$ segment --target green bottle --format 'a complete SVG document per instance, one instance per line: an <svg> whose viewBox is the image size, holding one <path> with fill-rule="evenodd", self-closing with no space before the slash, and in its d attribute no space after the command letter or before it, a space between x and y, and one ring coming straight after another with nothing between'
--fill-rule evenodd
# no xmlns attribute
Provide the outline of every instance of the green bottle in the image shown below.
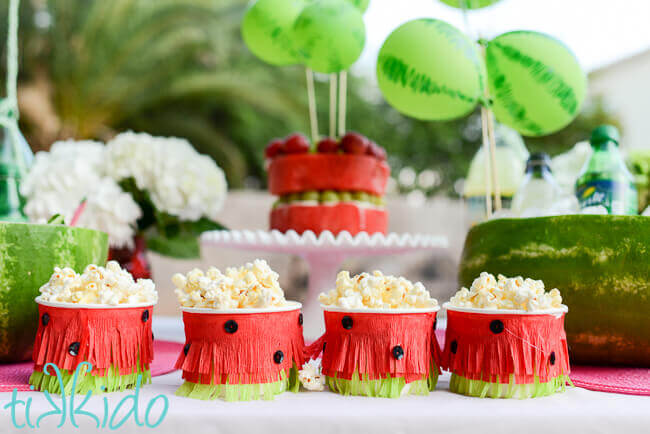
<svg viewBox="0 0 650 434"><path fill-rule="evenodd" d="M607 209L609 214L626 215L636 215L638 210L637 193L632 175L629 171L618 148L620 138L618 130L614 127L609 125L602 125L593 130L590 141L593 151L592 155L583 168L576 184L576 195L582 209L588 207L602 205Z"/></svg>
<svg viewBox="0 0 650 434"><path fill-rule="evenodd" d="M22 211L23 205L23 201L19 193L20 172L17 166L9 163L0 162L0 221L21 222L26 222L27 218Z"/></svg>

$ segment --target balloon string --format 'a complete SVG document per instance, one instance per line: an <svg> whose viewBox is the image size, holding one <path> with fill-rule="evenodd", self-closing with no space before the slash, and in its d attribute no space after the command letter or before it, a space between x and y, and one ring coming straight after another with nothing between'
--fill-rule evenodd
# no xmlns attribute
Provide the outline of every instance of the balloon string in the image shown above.
<svg viewBox="0 0 650 434"><path fill-rule="evenodd" d="M308 66L306 69L306 77L309 109L310 125L312 141L315 145L318 140L319 135L318 128L318 124L316 102L314 84L314 78L313 71Z"/></svg>
<svg viewBox="0 0 650 434"><path fill-rule="evenodd" d="M507 328L504 328L505 331L512 336L520 340L531 347L534 348L541 353L545 355L547 354L547 352L540 348L536 346L527 340L516 334L512 332Z"/></svg>
<svg viewBox="0 0 650 434"><path fill-rule="evenodd" d="M331 73L329 77L330 84L329 103L329 137L334 138L336 134L336 125L337 95L337 73Z"/></svg>
<svg viewBox="0 0 650 434"><path fill-rule="evenodd" d="M338 130L338 134L340 138L345 134L346 130L346 114L347 80L347 71L341 71L339 78L339 109Z"/></svg>

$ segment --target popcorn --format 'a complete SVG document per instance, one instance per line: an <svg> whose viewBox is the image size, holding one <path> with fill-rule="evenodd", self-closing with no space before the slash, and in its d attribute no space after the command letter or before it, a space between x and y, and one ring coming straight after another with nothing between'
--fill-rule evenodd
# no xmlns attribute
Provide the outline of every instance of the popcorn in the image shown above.
<svg viewBox="0 0 650 434"><path fill-rule="evenodd" d="M116 261L109 261L105 268L92 264L87 266L82 275L76 273L73 269L56 267L49 281L40 288L39 300L53 302L112 305L125 305L147 303L155 304L159 298L152 279L139 279L135 281L130 273L122 269Z"/></svg>
<svg viewBox="0 0 650 434"><path fill-rule="evenodd" d="M257 259L252 263L248 263L238 268L227 268L224 274L213 266L205 272L195 268L185 275L178 273L172 277L172 281L177 288L175 292L181 305L186 307L209 308L220 310L243 308L266 308L286 306L287 302L278 281L279 275L270 268L266 261Z"/></svg>
<svg viewBox="0 0 650 434"><path fill-rule="evenodd" d="M434 299L420 282L414 284L403 277L385 276L379 271L375 271L371 274L365 272L351 278L348 271L341 271L338 275L336 281L336 288L319 294L319 300L323 305L340 307L346 309L378 308L383 309L410 308L426 308L438 306L438 302Z"/></svg>
<svg viewBox="0 0 650 434"><path fill-rule="evenodd" d="M521 277L509 278L499 274L497 279L493 275L483 271L479 277L474 280L470 289L463 287L450 299L450 305L457 307L535 311L562 307L562 298L558 289L553 289L546 293L544 284L541 280L525 279Z"/></svg>
<svg viewBox="0 0 650 434"><path fill-rule="evenodd" d="M315 360L311 360L304 364L302 368L298 373L299 379L304 388L311 391L324 391L325 377L321 371L321 365L320 361Z"/></svg>

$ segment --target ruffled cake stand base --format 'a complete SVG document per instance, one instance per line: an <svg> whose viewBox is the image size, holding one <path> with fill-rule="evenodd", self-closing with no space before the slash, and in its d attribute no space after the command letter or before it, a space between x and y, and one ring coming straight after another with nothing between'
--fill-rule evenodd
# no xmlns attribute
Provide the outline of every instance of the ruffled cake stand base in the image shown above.
<svg viewBox="0 0 650 434"><path fill-rule="evenodd" d="M205 232L201 238L201 245L222 247L263 252L282 253L297 255L304 259L309 265L309 286L303 309L305 338L310 339L318 338L324 330L320 306L317 299L319 293L333 288L337 273L345 260L354 257L393 255L437 248L445 248L449 245L447 238L442 236L419 234L402 234L392 233L385 235L380 233L369 235L365 232L352 236L346 231L335 236L327 230L318 236L309 230L301 235L292 230L285 233L275 231L224 230Z"/></svg>

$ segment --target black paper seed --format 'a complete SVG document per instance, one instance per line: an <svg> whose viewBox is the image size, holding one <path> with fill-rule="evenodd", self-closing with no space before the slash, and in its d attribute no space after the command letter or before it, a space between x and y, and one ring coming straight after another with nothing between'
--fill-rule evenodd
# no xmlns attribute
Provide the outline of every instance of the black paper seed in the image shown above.
<svg viewBox="0 0 650 434"><path fill-rule="evenodd" d="M69 345L68 353L72 356L77 356L79 352L80 348L80 342L74 342Z"/></svg>
<svg viewBox="0 0 650 434"><path fill-rule="evenodd" d="M323 345L322 349L323 353L324 353L326 346L327 342L324 342Z"/></svg>
<svg viewBox="0 0 650 434"><path fill-rule="evenodd" d="M284 355L282 351L280 350L279 350L275 352L273 356L273 359L276 364L278 364L282 363L284 359Z"/></svg>
<svg viewBox="0 0 650 434"><path fill-rule="evenodd" d="M450 343L450 350L452 354L456 354L458 347L457 341L455 340Z"/></svg>
<svg viewBox="0 0 650 434"><path fill-rule="evenodd" d="M154 335L154 334L152 331L151 337L152 341L155 340Z"/></svg>
<svg viewBox="0 0 650 434"><path fill-rule="evenodd" d="M351 317L347 316L344 316L342 319L342 325L344 329L349 330L351 329L353 325L353 321Z"/></svg>
<svg viewBox="0 0 650 434"><path fill-rule="evenodd" d="M303 324L304 318L303 320L303 315L304 314L300 313L298 318L298 322L301 327Z"/></svg>
<svg viewBox="0 0 650 434"><path fill-rule="evenodd" d="M42 324L43 326L47 326L50 320L50 317L48 313L44 313L42 316L41 321L42 319Z"/></svg>
<svg viewBox="0 0 650 434"><path fill-rule="evenodd" d="M227 333L231 334L235 333L238 329L238 325L236 321L232 320L228 320L224 325L224 329L226 332Z"/></svg>
<svg viewBox="0 0 650 434"><path fill-rule="evenodd" d="M184 350L184 354L186 357L188 353L190 348L190 343L187 343L184 347L183 352Z"/></svg>
<svg viewBox="0 0 650 434"><path fill-rule="evenodd" d="M493 320L490 324L490 328L491 332L495 334L499 334L503 332L504 328L504 325L502 321L498 320Z"/></svg>
<svg viewBox="0 0 650 434"><path fill-rule="evenodd" d="M433 330L436 330L437 326L437 318L435 318L434 321Z"/></svg>
<svg viewBox="0 0 650 434"><path fill-rule="evenodd" d="M555 352L551 352L549 359L550 364L553 365L554 365L556 361L556 357Z"/></svg>
<svg viewBox="0 0 650 434"><path fill-rule="evenodd" d="M143 323L146 323L148 321L150 314L148 309L146 309L142 314L142 315L141 319Z"/></svg>
<svg viewBox="0 0 650 434"><path fill-rule="evenodd" d="M397 360L401 360L404 356L404 351L402 347L398 345L394 347L393 346L392 353L393 357Z"/></svg>

